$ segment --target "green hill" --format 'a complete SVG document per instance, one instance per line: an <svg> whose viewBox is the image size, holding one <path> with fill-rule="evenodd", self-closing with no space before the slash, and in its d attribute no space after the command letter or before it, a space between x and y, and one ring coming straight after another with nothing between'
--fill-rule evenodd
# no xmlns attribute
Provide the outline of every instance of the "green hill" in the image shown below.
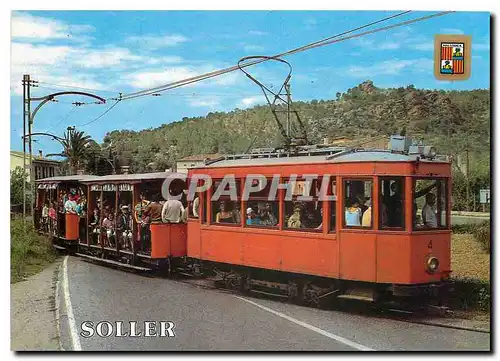
<svg viewBox="0 0 500 361"><path fill-rule="evenodd" d="M405 128L407 134L435 145L441 153L459 156L468 147L470 154L489 167L490 139L490 91L482 89L467 91L453 91L418 89L413 86L386 89L378 88L370 81L365 81L357 86L337 95L336 99L328 100L296 101L293 105L306 125L309 140L313 143L321 143L324 137L334 138L344 136L354 139L392 134ZM104 138L105 146L112 141L120 163L130 165L133 172L160 170L174 166L175 160L186 156L204 153L227 153L244 152L251 143L255 147L279 146L282 142L277 126L268 106L263 105L244 110L236 109L230 112L212 112L203 117L185 118L156 128L139 131L113 131Z"/></svg>

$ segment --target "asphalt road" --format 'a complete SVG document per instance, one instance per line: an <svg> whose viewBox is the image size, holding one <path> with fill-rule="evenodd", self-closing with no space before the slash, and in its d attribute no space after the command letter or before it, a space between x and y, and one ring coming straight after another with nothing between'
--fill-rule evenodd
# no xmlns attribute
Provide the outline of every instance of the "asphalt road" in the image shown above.
<svg viewBox="0 0 500 361"><path fill-rule="evenodd" d="M490 350L490 334L407 323L400 321L375 318L342 312L308 308L266 299L238 296L218 290L205 289L172 280L147 277L87 262L79 258L69 257L67 263L68 294L71 305L72 315L68 315L65 287L60 287L60 323L61 343L67 351L75 348L75 335L83 331L81 326L84 321L92 321L95 327L100 321L124 321L124 331L129 331L128 321L139 321L138 330L143 331L143 321L173 321L175 337L101 337L96 334L88 339L79 334L76 341L83 351L115 350L180 351L231 351L235 350L256 351L349 351L370 350L385 351L408 350ZM68 319L74 319L75 332L72 340Z"/></svg>

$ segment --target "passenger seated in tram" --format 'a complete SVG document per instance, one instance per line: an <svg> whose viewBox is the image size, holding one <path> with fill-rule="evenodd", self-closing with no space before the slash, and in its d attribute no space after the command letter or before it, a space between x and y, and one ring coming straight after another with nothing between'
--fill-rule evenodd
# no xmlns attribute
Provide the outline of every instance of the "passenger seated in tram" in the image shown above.
<svg viewBox="0 0 500 361"><path fill-rule="evenodd" d="M302 218L302 208L299 204L295 204L293 208L293 213L290 217L287 222L287 227L290 228L301 228L303 225Z"/></svg>
<svg viewBox="0 0 500 361"><path fill-rule="evenodd" d="M399 183L393 182L390 187L393 194L388 198L387 205L387 225L390 227L402 227L402 218L403 206L401 190Z"/></svg>
<svg viewBox="0 0 500 361"><path fill-rule="evenodd" d="M362 212L360 207L359 206L359 201L355 198L351 200L346 200L347 208L346 206L345 213L345 218L346 226L361 226L361 218Z"/></svg>
<svg viewBox="0 0 500 361"><path fill-rule="evenodd" d="M105 218L103 220L102 225L106 233L106 240L105 245L110 246L114 246L115 236L116 236L115 229L115 222L113 212L109 212Z"/></svg>
<svg viewBox="0 0 500 361"><path fill-rule="evenodd" d="M371 199L369 199L365 202L365 206L368 208L363 212L362 219L362 224L361 222L362 227L371 227L372 221L372 203Z"/></svg>
<svg viewBox="0 0 500 361"><path fill-rule="evenodd" d="M122 241L121 245L126 249L132 249L132 217L128 205L122 205L121 210L121 214L118 222L117 227L121 235L121 241Z"/></svg>
<svg viewBox="0 0 500 361"><path fill-rule="evenodd" d="M246 223L248 225L260 225L261 223L260 218L258 217L253 209L254 208L248 207L246 211L247 216Z"/></svg>
<svg viewBox="0 0 500 361"><path fill-rule="evenodd" d="M92 243L97 245L100 232L100 220L99 222L100 216L100 212L99 208L94 208L92 218L92 220L89 226L90 226L92 234L91 234L93 242Z"/></svg>
<svg viewBox="0 0 500 361"><path fill-rule="evenodd" d="M277 217L273 214L271 204L269 203L265 203L265 205L260 209L259 210L259 215L261 220L261 224L264 225L271 226L275 226L278 224Z"/></svg>
<svg viewBox="0 0 500 361"><path fill-rule="evenodd" d="M87 212L86 196L82 196L79 200L76 207L76 213L81 217L85 217Z"/></svg>
<svg viewBox="0 0 500 361"><path fill-rule="evenodd" d="M234 208L233 206L232 214L236 224L241 224L241 217L240 204L238 201L234 203Z"/></svg>
<svg viewBox="0 0 500 361"><path fill-rule="evenodd" d="M215 222L218 223L235 223L235 219L234 218L233 213L228 210L226 202L220 202L220 203L219 207L220 211L216 213L216 218Z"/></svg>
<svg viewBox="0 0 500 361"><path fill-rule="evenodd" d="M169 198L164 204L162 208L161 214L162 222L165 223L178 223L183 222L184 212L184 207L181 201L171 198Z"/></svg>

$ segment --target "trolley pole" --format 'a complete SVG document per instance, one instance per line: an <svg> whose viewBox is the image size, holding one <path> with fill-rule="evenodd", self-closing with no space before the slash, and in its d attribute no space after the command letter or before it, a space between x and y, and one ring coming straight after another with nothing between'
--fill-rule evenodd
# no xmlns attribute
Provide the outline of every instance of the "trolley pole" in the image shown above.
<svg viewBox="0 0 500 361"><path fill-rule="evenodd" d="M290 85L288 82L285 86L286 93L287 99L287 115L286 132L288 137L290 137L291 126L290 123L290 106L291 102L290 91Z"/></svg>

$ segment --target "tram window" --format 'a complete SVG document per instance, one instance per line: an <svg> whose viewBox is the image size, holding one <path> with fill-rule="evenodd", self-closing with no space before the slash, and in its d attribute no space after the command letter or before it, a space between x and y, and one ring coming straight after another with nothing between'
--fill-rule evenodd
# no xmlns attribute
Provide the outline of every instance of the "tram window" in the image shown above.
<svg viewBox="0 0 500 361"><path fill-rule="evenodd" d="M347 227L355 227L372 228L372 180L345 180L343 186L344 184L344 225Z"/></svg>
<svg viewBox="0 0 500 361"><path fill-rule="evenodd" d="M254 227L266 227L277 228L279 223L279 201L277 198L269 201L269 194L273 180L269 177L264 184L263 180L254 179L252 186L260 190L249 193L248 199L245 203L244 218L245 216L245 226Z"/></svg>
<svg viewBox="0 0 500 361"><path fill-rule="evenodd" d="M285 220L284 225L285 229L290 229L306 231L321 231L323 219L322 212L322 201L319 200L319 192L321 181L321 179L315 179L311 180L299 179L299 180L286 182L292 190L291 192L292 196L291 199L286 199L288 197L285 195L285 208L284 212L285 216ZM300 199L303 197L309 197L308 200Z"/></svg>
<svg viewBox="0 0 500 361"><path fill-rule="evenodd" d="M428 179L417 179L414 181L413 198L413 224L415 230L420 230L440 228L447 228L448 199L446 179Z"/></svg>
<svg viewBox="0 0 500 361"><path fill-rule="evenodd" d="M241 201L240 194L240 180L233 180L215 180L212 187L211 212L211 224L220 225L241 225L241 212L240 208Z"/></svg>
<svg viewBox="0 0 500 361"><path fill-rule="evenodd" d="M404 196L405 192L404 187L404 177L385 177L380 178L379 203L379 216L380 228L404 228Z"/></svg>

